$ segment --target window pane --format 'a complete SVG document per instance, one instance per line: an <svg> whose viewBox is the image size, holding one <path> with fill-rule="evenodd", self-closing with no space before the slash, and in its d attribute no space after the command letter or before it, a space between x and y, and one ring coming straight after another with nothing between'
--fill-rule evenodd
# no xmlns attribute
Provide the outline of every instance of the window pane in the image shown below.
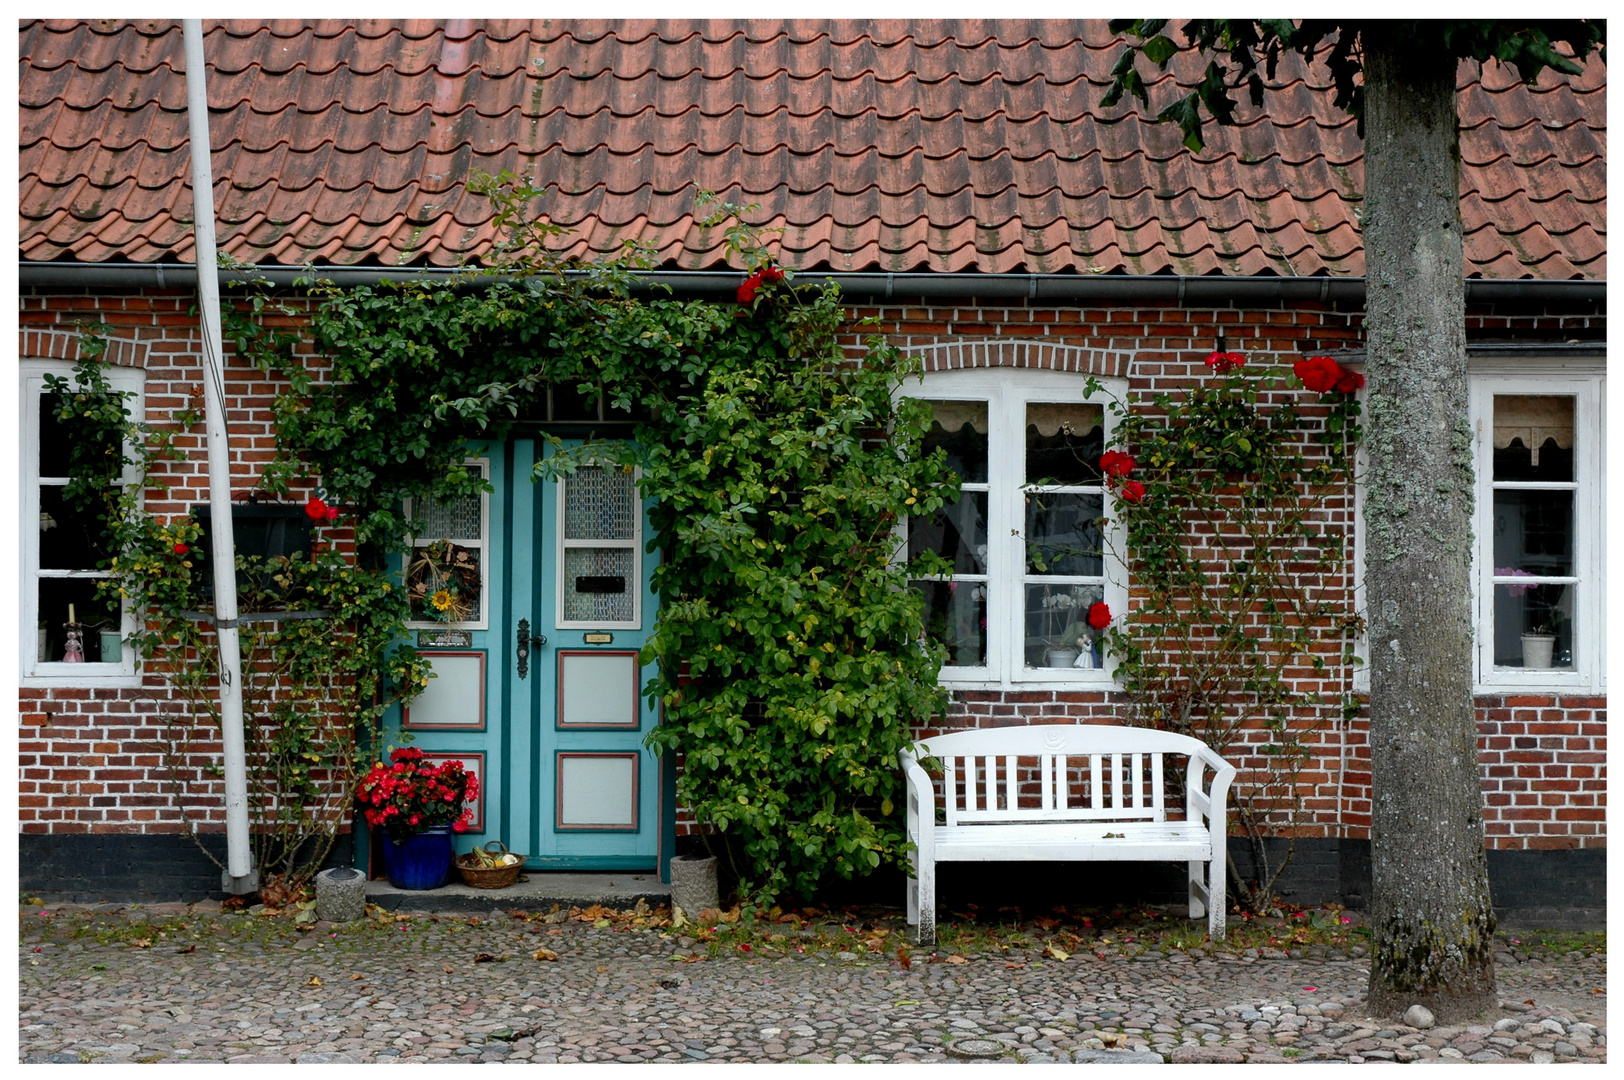
<svg viewBox="0 0 1624 1080"><path fill-rule="evenodd" d="M1047 492L1028 492L1025 497L1026 519L1026 573L1077 576L1103 576L1101 519L1103 515L1103 496L1092 494L1066 494Z"/></svg>
<svg viewBox="0 0 1624 1080"><path fill-rule="evenodd" d="M1086 622L1090 605L1103 599L1103 585L1066 585L1028 584L1025 588L1025 666L1035 668L1095 668L1100 666L1101 660L1095 641L1096 633Z"/></svg>
<svg viewBox="0 0 1624 1080"><path fill-rule="evenodd" d="M1573 586L1565 584L1503 585L1494 588L1494 665L1504 667L1573 669L1572 612Z"/></svg>
<svg viewBox="0 0 1624 1080"><path fill-rule="evenodd" d="M1573 464L1575 399L1570 396L1496 395L1494 400L1493 479L1497 481L1534 481L1571 482L1574 478Z"/></svg>
<svg viewBox="0 0 1624 1080"><path fill-rule="evenodd" d="M569 621L628 622L633 618L634 589L639 585L632 580L635 553L627 548L565 548L564 553L564 618Z"/></svg>
<svg viewBox="0 0 1624 1080"><path fill-rule="evenodd" d="M986 574L987 538L987 492L966 492L956 502L944 506L928 517L909 519L909 559L928 551L934 551L951 562L955 573Z"/></svg>
<svg viewBox="0 0 1624 1080"><path fill-rule="evenodd" d="M924 620L926 639L944 645L948 651L947 665L978 667L987 663L987 587L985 582L961 581L917 581L912 583L925 597Z"/></svg>
<svg viewBox="0 0 1624 1080"><path fill-rule="evenodd" d="M633 475L616 467L585 466L579 469L565 481L565 538L570 539L630 540L633 536L636 502Z"/></svg>
<svg viewBox="0 0 1624 1080"><path fill-rule="evenodd" d="M1573 491L1494 490L1494 574L1501 575L1519 572L1540 576L1571 576L1573 572Z"/></svg>
<svg viewBox="0 0 1624 1080"><path fill-rule="evenodd" d="M116 607L111 607L97 598L98 579L40 578L38 582L38 599L39 639L37 661L60 662L65 658L70 607L80 635L81 652L84 662L117 662L112 641L108 641L108 654L104 661L102 649L102 632L114 636L120 631L120 616Z"/></svg>
<svg viewBox="0 0 1624 1080"><path fill-rule="evenodd" d="M39 417L39 475L45 477L67 477L70 469L70 447L85 440L84 432L74 430L72 425L59 420L56 414L61 395L41 393L38 399ZM108 439L99 458L105 459L115 454L112 440Z"/></svg>
<svg viewBox="0 0 1624 1080"><path fill-rule="evenodd" d="M425 539L481 540L481 496L476 494L448 501L430 501L423 509L424 528L421 535Z"/></svg>
<svg viewBox="0 0 1624 1080"><path fill-rule="evenodd" d="M1059 403L1029 403L1026 412L1026 484L1076 485L1100 482L1099 459L1103 450L1103 406L1096 404Z"/></svg>
<svg viewBox="0 0 1624 1080"><path fill-rule="evenodd" d="M92 570L99 569L105 553L105 512L98 500L92 500L93 509L82 509L63 498L64 487L51 485L40 485L39 564L42 569Z"/></svg>
<svg viewBox="0 0 1624 1080"><path fill-rule="evenodd" d="M938 447L945 448L948 466L966 483L986 483L988 479L988 404L984 401L930 401L934 417L932 425L924 440L923 453L927 456Z"/></svg>

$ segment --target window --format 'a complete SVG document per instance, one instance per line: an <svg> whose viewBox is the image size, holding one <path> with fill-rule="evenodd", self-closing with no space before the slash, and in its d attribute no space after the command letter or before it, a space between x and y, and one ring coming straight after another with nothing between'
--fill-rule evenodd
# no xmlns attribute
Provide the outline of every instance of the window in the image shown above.
<svg viewBox="0 0 1624 1080"><path fill-rule="evenodd" d="M990 684L1110 681L1107 663L1086 620L1091 604L1104 600L1116 614L1124 611L1126 594L1111 551L1114 538L1099 460L1107 439L1109 419L1103 401L1086 398L1080 375L994 368L931 374L907 392L931 405L935 416L924 449L942 448L961 479L961 498L929 517L910 521L907 548L910 559L927 550L940 554L954 566L950 577L913 582L925 598L926 635L949 651L942 672L943 682Z"/></svg>
<svg viewBox="0 0 1624 1080"><path fill-rule="evenodd" d="M586 465L558 482L563 527L558 530L558 578L556 624L560 628L641 628L641 542L642 508L636 489L637 473L611 465Z"/></svg>
<svg viewBox="0 0 1624 1080"><path fill-rule="evenodd" d="M413 538L407 561L406 584L412 615L411 628L444 627L477 630L488 628L489 532L489 497L485 492L447 501L433 501L422 509L423 526L421 534ZM489 480L489 462L481 458L464 462L469 472ZM407 515L412 517L412 507L408 503Z"/></svg>
<svg viewBox="0 0 1624 1080"><path fill-rule="evenodd" d="M73 365L63 362L23 360L22 366L22 471L23 571L21 672L25 685L138 685L134 652L122 640L136 631L132 614L117 603L99 597L98 583L110 576L104 514L99 506L79 506L64 497L68 457L76 432L58 420L44 378L50 374L72 380ZM114 390L135 394L125 404L134 418L142 417L143 370L110 368L106 374ZM125 475L124 482L134 482L133 470Z"/></svg>
<svg viewBox="0 0 1624 1080"><path fill-rule="evenodd" d="M1602 376L1560 374L1535 379L1510 375L1479 375L1472 384L1472 420L1476 435L1475 608L1477 665L1476 681L1481 688L1600 690L1603 677L1603 591Z"/></svg>

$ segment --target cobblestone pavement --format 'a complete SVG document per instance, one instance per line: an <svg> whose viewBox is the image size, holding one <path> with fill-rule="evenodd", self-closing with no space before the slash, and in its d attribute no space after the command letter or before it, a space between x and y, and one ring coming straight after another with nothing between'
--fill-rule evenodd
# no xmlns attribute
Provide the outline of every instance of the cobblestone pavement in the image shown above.
<svg viewBox="0 0 1624 1080"><path fill-rule="evenodd" d="M20 942L20 1059L25 1062L363 1062L418 1059L482 1061L752 1061L925 1062L958 1060L1244 1062L1606 1061L1605 955L1500 957L1501 1014L1479 1025L1418 1029L1362 1015L1366 962L1340 953L1298 959L1195 953L1055 957L1017 948L968 956L915 950L905 968L895 955L796 949L793 937L771 957L736 945L711 949L678 933L614 922L522 922L505 913L393 916L380 912L363 923L298 932L287 920L216 911L217 905L159 905L110 911L22 907Z"/></svg>

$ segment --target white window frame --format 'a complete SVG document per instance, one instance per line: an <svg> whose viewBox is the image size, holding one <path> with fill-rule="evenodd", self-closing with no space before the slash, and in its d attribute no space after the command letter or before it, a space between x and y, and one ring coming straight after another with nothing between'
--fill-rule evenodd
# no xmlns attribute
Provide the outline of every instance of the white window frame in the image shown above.
<svg viewBox="0 0 1624 1080"><path fill-rule="evenodd" d="M1538 374L1529 374L1531 360L1474 363L1470 391L1470 417L1474 438L1475 504L1473 530L1474 693L1499 694L1518 691L1598 694L1605 690L1606 645L1605 620L1605 371L1598 362L1551 365ZM1498 668L1493 663L1493 398L1504 394L1545 396L1572 395L1575 400L1573 615L1573 665L1571 669Z"/></svg>
<svg viewBox="0 0 1624 1080"><path fill-rule="evenodd" d="M1107 653L1100 669L1054 669L1025 667L1025 495L1025 432L1027 403L1070 403L1102 405L1105 440L1109 444L1115 424L1110 402L1127 394L1126 379L1096 378L1102 390L1092 397L1086 393L1087 375L1025 369L995 368L933 372L905 384L902 396L931 400L987 401L988 408L988 529L987 582L988 663L984 666L943 665L938 679L942 685L961 690L1096 689L1115 687L1116 660ZM1104 601L1118 620L1127 612L1127 576L1118 556L1126 539L1115 512L1114 496L1104 494ZM898 557L906 558L906 534Z"/></svg>
<svg viewBox="0 0 1624 1080"><path fill-rule="evenodd" d="M560 629L574 629L637 630L642 628L643 608L643 531L644 505L639 493L640 468L632 471L632 534L629 540L609 540L592 538L571 540L566 538L565 518L570 476L557 479L555 571L555 628ZM590 620L569 620L565 618L565 551L570 548L623 548L631 551L631 568L628 588L632 597L632 615L628 621ZM621 467L614 463L606 461L588 461L583 465L607 470Z"/></svg>
<svg viewBox="0 0 1624 1080"><path fill-rule="evenodd" d="M38 660L38 581L42 578L106 579L111 571L64 571L39 568L39 542L40 486L64 486L69 480L65 475L42 474L39 452L39 404L48 374L63 377L72 385L75 365L64 361L21 359L21 430L21 580L22 584L20 682L23 687L140 687L141 681L135 651L126 641L137 631L137 618L127 602L122 606L120 634L126 640L118 663L87 662L75 664ZM108 366L103 369L113 390L135 394L125 402L132 418L138 421L144 417L144 369ZM135 466L127 466L120 483L135 484L140 480ZM126 445L126 456L133 457L135 447Z"/></svg>
<svg viewBox="0 0 1624 1080"><path fill-rule="evenodd" d="M411 544L412 552L442 540L479 552L481 579L480 619L460 622L444 622L436 620L413 620L406 623L408 629L488 630L492 603L491 586L490 494L483 491L479 494L480 506L479 514L481 538L477 539L435 536L412 537ZM489 457L472 457L464 460L464 467L479 474L488 484L491 474L491 463ZM405 511L408 521L413 515L413 500L406 500ZM406 573L403 567L402 586L406 585ZM407 556L408 567L413 555L409 552Z"/></svg>

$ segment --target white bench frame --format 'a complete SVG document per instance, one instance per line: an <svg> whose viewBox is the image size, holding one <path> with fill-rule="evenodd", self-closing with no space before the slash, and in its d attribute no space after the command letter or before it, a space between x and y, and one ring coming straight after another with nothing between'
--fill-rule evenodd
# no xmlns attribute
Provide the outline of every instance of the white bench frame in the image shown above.
<svg viewBox="0 0 1624 1080"><path fill-rule="evenodd" d="M1153 729L1097 725L1035 725L954 732L923 740L898 755L907 783L907 839L914 845L907 888L907 916L916 944L935 942L936 863L950 861L1186 861L1191 919L1207 914L1212 941L1225 938L1227 797L1236 769L1196 738ZM1163 755L1186 757L1184 817L1168 819L1164 798ZM920 760L926 756L941 760L943 772L945 824L936 824L936 790ZM1071 784L1087 779L1086 804L1073 805Z"/></svg>

